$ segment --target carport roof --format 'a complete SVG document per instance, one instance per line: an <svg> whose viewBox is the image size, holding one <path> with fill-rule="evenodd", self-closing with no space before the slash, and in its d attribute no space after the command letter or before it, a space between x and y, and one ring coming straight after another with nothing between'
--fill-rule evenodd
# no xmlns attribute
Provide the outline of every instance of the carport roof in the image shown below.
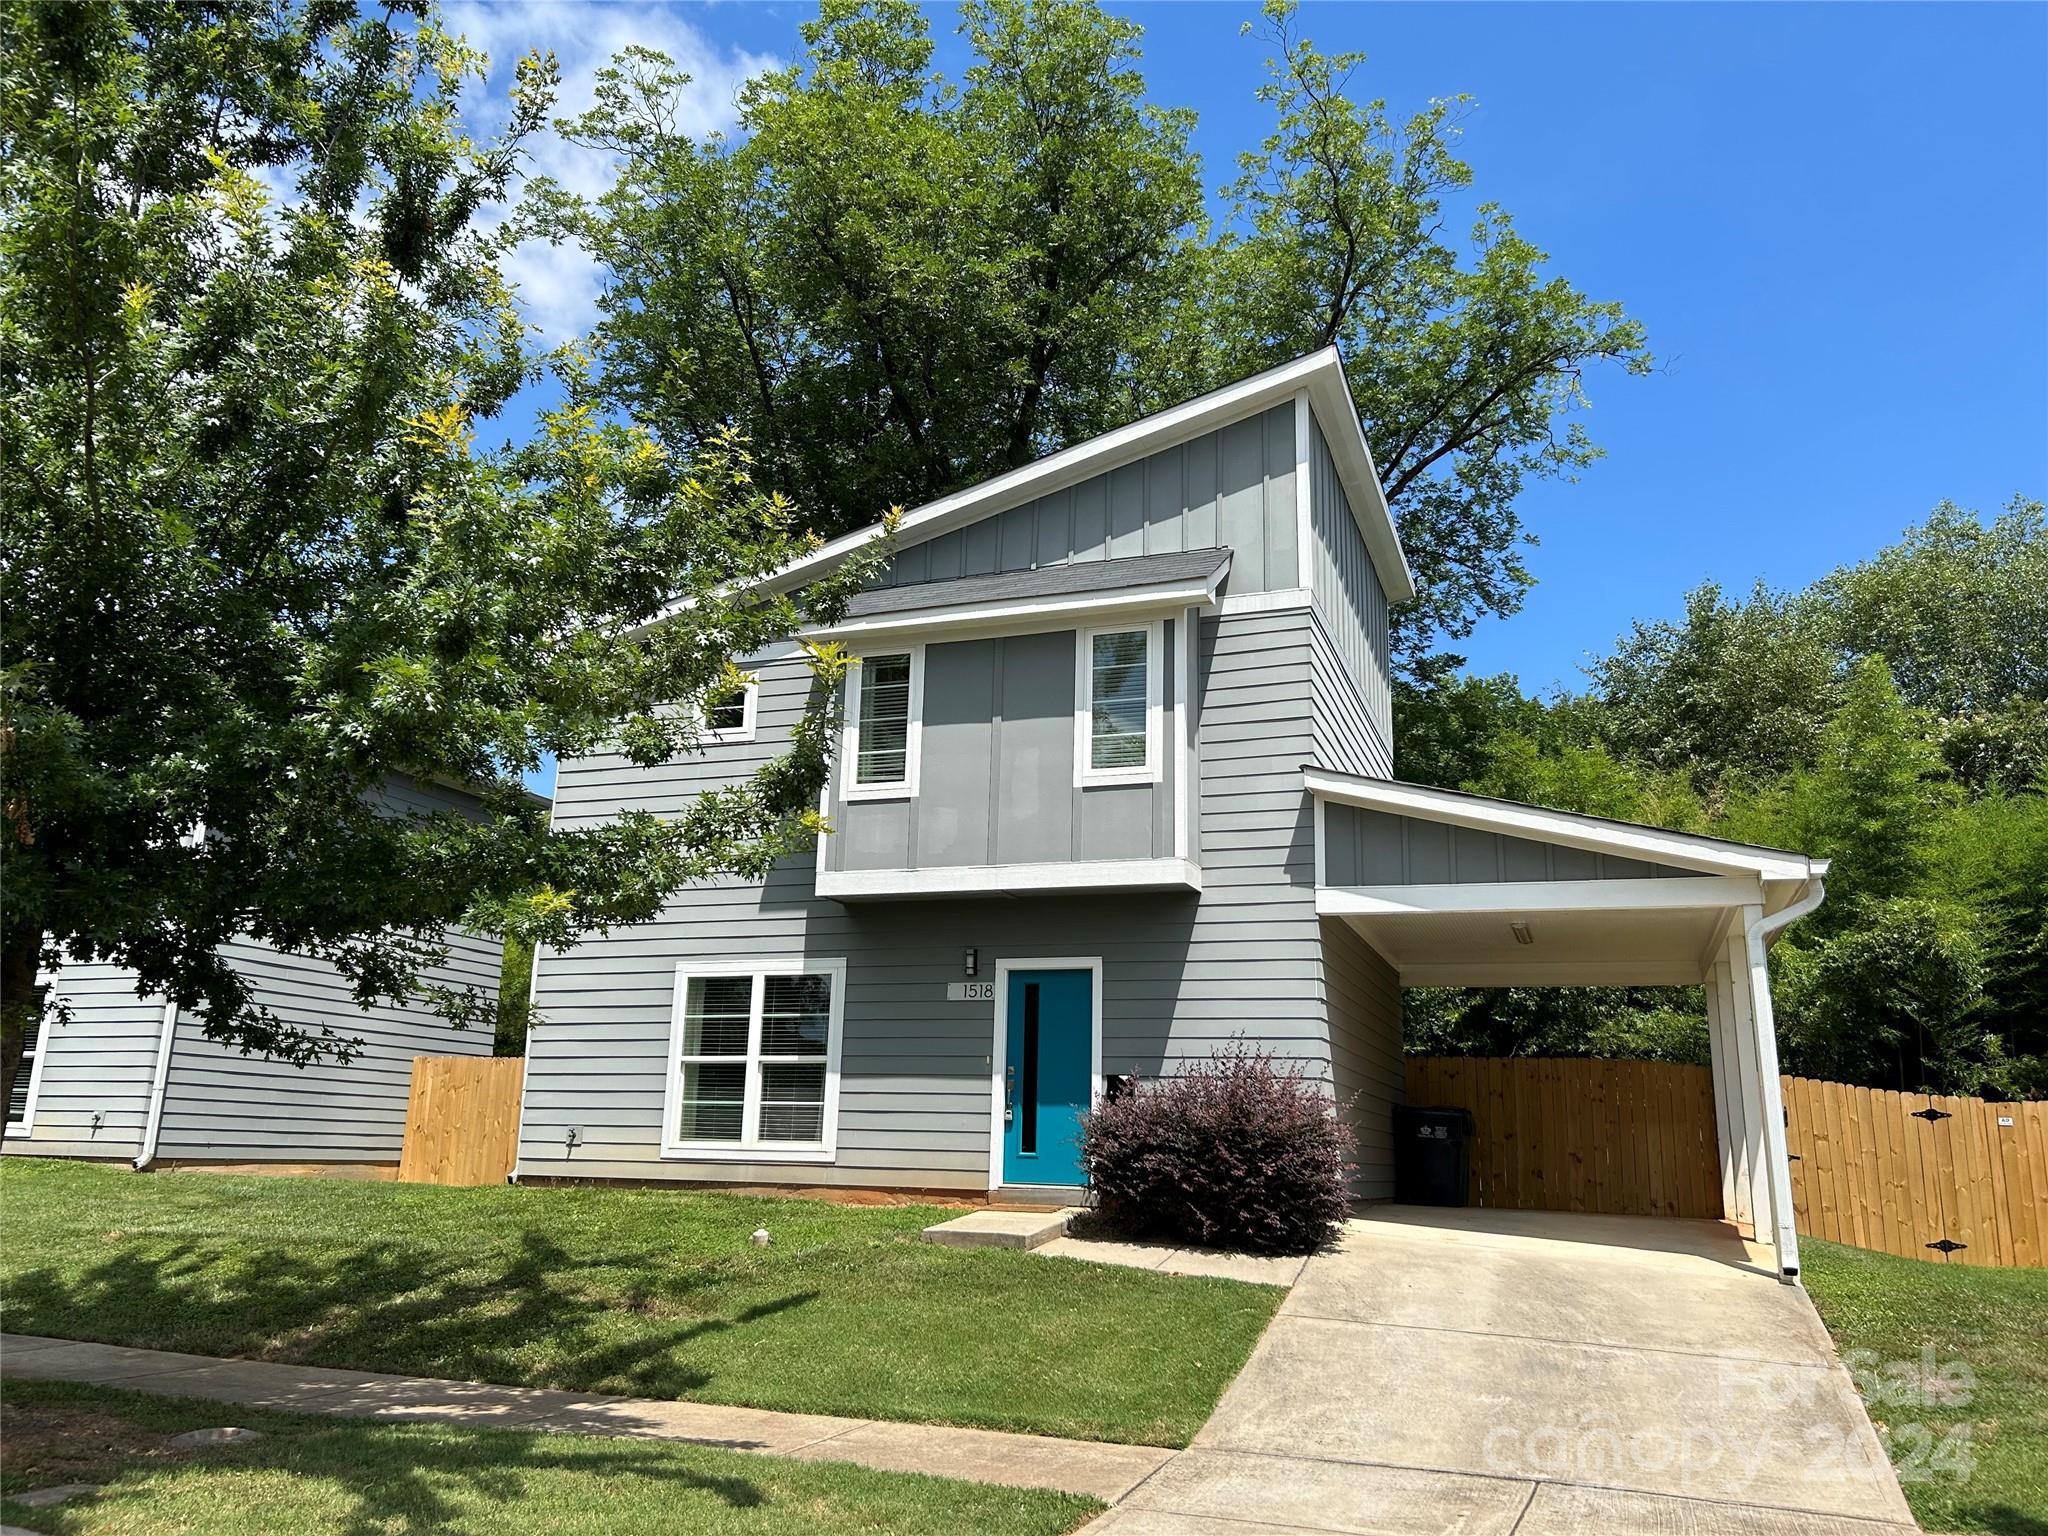
<svg viewBox="0 0 2048 1536"><path fill-rule="evenodd" d="M1363 808L1625 857L1720 873L1747 872L1769 881L1805 881L1825 874L1829 863L1801 853L1573 812L1559 811L1471 793L1333 771L1311 764L1304 765L1305 786L1313 796Z"/></svg>
<svg viewBox="0 0 2048 1536"><path fill-rule="evenodd" d="M1317 913L1346 922L1396 969L1404 985L1687 985L1700 983L1741 910L1780 912L1815 889L1828 863L1794 852L1308 766L1304 785L1317 800ZM1328 838L1328 805L1348 806L1394 821L1359 823L1361 837L1372 826L1389 854L1369 865L1361 858L1334 880L1327 875L1345 846ZM1455 857L1424 859L1417 850L1442 839L1420 837L1415 822L1460 829Z"/></svg>

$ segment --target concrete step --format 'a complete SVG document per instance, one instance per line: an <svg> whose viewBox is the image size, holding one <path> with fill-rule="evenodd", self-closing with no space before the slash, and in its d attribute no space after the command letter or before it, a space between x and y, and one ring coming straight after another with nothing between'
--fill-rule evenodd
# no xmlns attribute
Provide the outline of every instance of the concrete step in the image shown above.
<svg viewBox="0 0 2048 1536"><path fill-rule="evenodd" d="M1055 1211L981 1210L923 1229L923 1240L953 1247L998 1247L1029 1251L1064 1236L1076 1211L1071 1208Z"/></svg>

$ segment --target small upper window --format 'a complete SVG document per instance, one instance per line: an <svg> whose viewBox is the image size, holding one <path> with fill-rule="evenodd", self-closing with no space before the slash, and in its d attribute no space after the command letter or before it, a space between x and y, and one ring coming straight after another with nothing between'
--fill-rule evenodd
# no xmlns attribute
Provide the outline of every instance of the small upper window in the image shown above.
<svg viewBox="0 0 2048 1536"><path fill-rule="evenodd" d="M39 984L29 994L30 1001L20 1061L12 1083L6 1113L7 1130L12 1134L28 1134L33 1128L35 1090L45 1022L46 987Z"/></svg>
<svg viewBox="0 0 2048 1536"><path fill-rule="evenodd" d="M1158 721L1160 702L1159 652L1160 628L1154 625L1083 632L1078 660L1077 783L1154 782L1159 776Z"/></svg>
<svg viewBox="0 0 2048 1536"><path fill-rule="evenodd" d="M920 654L916 649L864 656L850 674L849 737L845 756L853 768L846 794L851 798L915 794L919 732Z"/></svg>
<svg viewBox="0 0 2048 1536"><path fill-rule="evenodd" d="M707 694L703 708L704 736L715 741L748 741L754 737L758 692L758 680L750 676L741 681L715 687Z"/></svg>

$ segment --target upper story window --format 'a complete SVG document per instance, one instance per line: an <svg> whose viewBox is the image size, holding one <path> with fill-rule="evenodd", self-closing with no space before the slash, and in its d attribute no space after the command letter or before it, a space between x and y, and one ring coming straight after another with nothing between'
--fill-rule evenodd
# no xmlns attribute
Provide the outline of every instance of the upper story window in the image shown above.
<svg viewBox="0 0 2048 1536"><path fill-rule="evenodd" d="M715 688L707 694L703 708L704 735L709 740L726 742L752 741L755 730L759 684L757 678L749 676L742 683Z"/></svg>
<svg viewBox="0 0 2048 1536"><path fill-rule="evenodd" d="M785 957L733 962L685 962L679 965L663 1152L667 1156L826 1161L834 1154L844 961Z"/></svg>
<svg viewBox="0 0 2048 1536"><path fill-rule="evenodd" d="M1078 785L1156 782L1161 778L1162 758L1161 729L1161 627L1157 622L1133 626L1111 627L1081 631L1077 656L1076 781Z"/></svg>
<svg viewBox="0 0 2048 1536"><path fill-rule="evenodd" d="M848 674L847 732L843 759L850 769L843 793L849 799L906 797L916 794L921 728L923 647L911 646L900 650L878 651L862 656Z"/></svg>

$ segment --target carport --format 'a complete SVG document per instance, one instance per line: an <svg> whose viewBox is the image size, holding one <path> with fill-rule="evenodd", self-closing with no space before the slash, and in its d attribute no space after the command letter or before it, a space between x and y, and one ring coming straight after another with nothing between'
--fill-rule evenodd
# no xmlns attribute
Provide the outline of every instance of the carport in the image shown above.
<svg viewBox="0 0 2048 1536"><path fill-rule="evenodd" d="M1772 1250L1781 1279L1796 1280L1798 1261L1767 959L1774 936L1822 901L1827 863L1796 853L1311 767L1303 771L1315 810L1316 911L1348 925L1397 972L1401 986L1705 986L1724 1217Z"/></svg>

